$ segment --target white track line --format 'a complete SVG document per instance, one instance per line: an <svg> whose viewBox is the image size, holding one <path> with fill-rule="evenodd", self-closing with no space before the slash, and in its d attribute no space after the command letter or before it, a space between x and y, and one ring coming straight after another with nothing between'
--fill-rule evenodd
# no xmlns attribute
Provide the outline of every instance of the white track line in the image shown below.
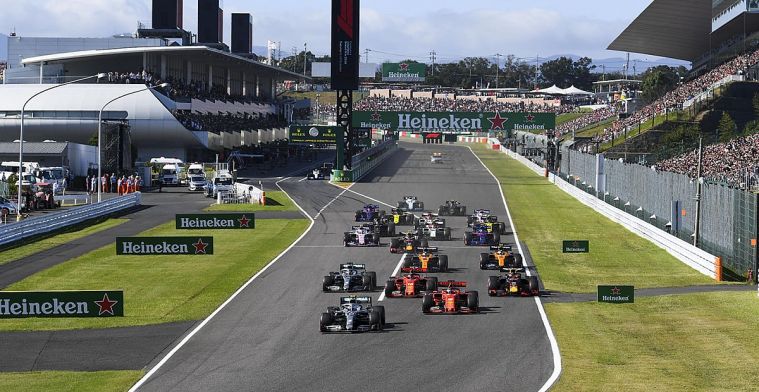
<svg viewBox="0 0 759 392"><path fill-rule="evenodd" d="M535 296L535 302L548 336L552 351L553 357L554 369L551 375L544 385L539 390L539 392L544 392L549 390L558 379L561 373L561 369L562 363L559 349L556 338L551 327L539 296ZM518 239L516 227L513 222L511 214L503 193L502 186L499 180L474 152L471 147L466 146L474 156L498 184L499 191L506 211L509 222L511 226L515 242L518 248L520 254L525 255ZM528 276L532 275L527 267L526 272Z"/></svg>
<svg viewBox="0 0 759 392"><path fill-rule="evenodd" d="M348 191L362 197L379 204L381 204L390 208L394 208L396 207L392 205L379 200L355 191L349 189L351 188L354 183L350 185L350 187L346 189Z"/></svg>
<svg viewBox="0 0 759 392"><path fill-rule="evenodd" d="M396 267L392 273L391 276L398 276L399 271L402 266L402 264L405 259L408 253L404 253L401 257ZM384 289L378 298L378 302L384 301L385 297L385 292Z"/></svg>
<svg viewBox="0 0 759 392"><path fill-rule="evenodd" d="M139 380L129 390L129 392L135 392L180 349L209 322L234 299L257 278L289 251L308 234L316 222L292 197L293 202L310 221L308 228L287 248L246 282L215 310L188 334L165 356ZM289 179L288 177L279 180L275 184L280 190L285 191L279 186L279 182Z"/></svg>

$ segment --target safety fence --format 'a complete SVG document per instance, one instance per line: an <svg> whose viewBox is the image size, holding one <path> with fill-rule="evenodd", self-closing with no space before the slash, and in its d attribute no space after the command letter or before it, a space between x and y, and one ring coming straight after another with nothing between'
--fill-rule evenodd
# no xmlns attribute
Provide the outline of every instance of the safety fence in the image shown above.
<svg viewBox="0 0 759 392"><path fill-rule="evenodd" d="M333 170L331 177L331 181L336 182L355 182L361 179L391 156L397 149L397 141L391 139L382 142L376 146L362 152L353 157L352 166L352 170Z"/></svg>
<svg viewBox="0 0 759 392"><path fill-rule="evenodd" d="M47 214L0 226L0 247L37 236L49 233L85 222L94 219L100 218L123 211L141 204L141 193L137 192L123 196L106 200L102 202L84 206L70 208L60 212Z"/></svg>

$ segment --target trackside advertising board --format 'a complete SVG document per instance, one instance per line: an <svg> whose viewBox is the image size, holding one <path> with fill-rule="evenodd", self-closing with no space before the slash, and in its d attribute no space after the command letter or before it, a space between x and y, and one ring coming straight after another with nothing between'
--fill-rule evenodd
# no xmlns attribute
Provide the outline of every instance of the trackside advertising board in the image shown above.
<svg viewBox="0 0 759 392"><path fill-rule="evenodd" d="M359 25L360 7L359 0L332 0L331 47L331 89L336 90L357 90L359 86L359 66L360 60L359 37Z"/></svg>
<svg viewBox="0 0 759 392"><path fill-rule="evenodd" d="M634 286L628 285L599 285L597 288L597 292L598 302L613 303L634 303Z"/></svg>
<svg viewBox="0 0 759 392"><path fill-rule="evenodd" d="M78 317L124 317L124 308L123 291L108 290L105 291L0 291L0 318L27 318L36 317L55 318Z"/></svg>
<svg viewBox="0 0 759 392"><path fill-rule="evenodd" d="M426 79L426 65L421 63L407 63L386 63L382 64L382 81L387 82L424 82Z"/></svg>
<svg viewBox="0 0 759 392"><path fill-rule="evenodd" d="M327 145L335 145L338 137L343 137L344 133L342 127L334 126L305 126L291 125L289 129L289 142L292 143L318 144Z"/></svg>
<svg viewBox="0 0 759 392"><path fill-rule="evenodd" d="M207 236L180 237L116 237L116 255L213 255L213 237Z"/></svg>
<svg viewBox="0 0 759 392"><path fill-rule="evenodd" d="M554 113L461 112L401 112L379 111L353 111L352 126L356 128L370 128L417 133L430 132L465 134L476 132L485 132L501 130L506 131L541 131L555 129L556 117Z"/></svg>
<svg viewBox="0 0 759 392"><path fill-rule="evenodd" d="M254 213L225 213L221 214L213 213L207 214L177 214L175 218L176 229L180 230L183 229L255 229L255 220Z"/></svg>
<svg viewBox="0 0 759 392"><path fill-rule="evenodd" d="M589 240L564 240L562 244L562 249L563 253L589 253Z"/></svg>

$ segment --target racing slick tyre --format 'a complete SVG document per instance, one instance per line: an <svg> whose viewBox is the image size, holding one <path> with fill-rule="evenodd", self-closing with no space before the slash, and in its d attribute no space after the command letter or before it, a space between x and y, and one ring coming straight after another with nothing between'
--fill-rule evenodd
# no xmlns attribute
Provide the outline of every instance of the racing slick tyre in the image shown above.
<svg viewBox="0 0 759 392"><path fill-rule="evenodd" d="M387 280L386 285L384 289L385 296L387 297L391 297L396 287L395 282L394 280Z"/></svg>
<svg viewBox="0 0 759 392"><path fill-rule="evenodd" d="M431 309L434 305L433 295L430 293L428 293L423 296L422 311L424 313L430 313Z"/></svg>
<svg viewBox="0 0 759 392"><path fill-rule="evenodd" d="M369 314L369 323L371 328L374 329L378 331L382 330L382 326L380 313L376 310L372 310Z"/></svg>
<svg viewBox="0 0 759 392"><path fill-rule="evenodd" d="M528 277L528 288L530 295L539 295L540 290L538 280L536 276L532 276Z"/></svg>
<svg viewBox="0 0 759 392"><path fill-rule="evenodd" d="M365 290L370 291L374 290L373 289L373 285L371 277L367 274L364 274L362 277L362 286L364 286Z"/></svg>
<svg viewBox="0 0 759 392"><path fill-rule="evenodd" d="M466 232L465 235L464 242L467 246L471 244L472 234L471 232Z"/></svg>
<svg viewBox="0 0 759 392"><path fill-rule="evenodd" d="M428 277L426 280L426 292L432 292L438 289L437 288L438 281L437 277Z"/></svg>
<svg viewBox="0 0 759 392"><path fill-rule="evenodd" d="M429 247L428 238L427 240L426 238L421 240L421 247L423 248L427 248Z"/></svg>
<svg viewBox="0 0 759 392"><path fill-rule="evenodd" d="M344 236L344 243L343 241L344 247L349 247L350 245L350 236L347 232Z"/></svg>
<svg viewBox="0 0 759 392"><path fill-rule="evenodd" d="M380 317L380 321L383 326L383 328L386 323L385 318L385 310L384 306L380 305L375 305L377 306L373 306L373 309L377 311L379 313Z"/></svg>
<svg viewBox="0 0 759 392"><path fill-rule="evenodd" d="M439 255L438 267L441 272L448 272L448 256L446 255Z"/></svg>
<svg viewBox="0 0 759 392"><path fill-rule="evenodd" d="M449 227L445 227L443 231L443 239L446 240L451 240L451 230Z"/></svg>
<svg viewBox="0 0 759 392"><path fill-rule="evenodd" d="M501 234L505 234L506 230L505 223L501 222L498 224L499 228L499 233Z"/></svg>
<svg viewBox="0 0 759 392"><path fill-rule="evenodd" d="M480 263L481 265L489 261L489 254L487 253L480 253Z"/></svg>
<svg viewBox="0 0 759 392"><path fill-rule="evenodd" d="M404 257L403 260L402 264L402 268L407 268L411 267L412 259L411 257Z"/></svg>
<svg viewBox="0 0 759 392"><path fill-rule="evenodd" d="M372 271L369 272L367 272L366 275L368 275L371 281L369 288L370 291L376 290L377 284L376 272Z"/></svg>
<svg viewBox="0 0 759 392"><path fill-rule="evenodd" d="M386 215L386 211L382 210L381 209L378 213L378 217L381 218L385 216Z"/></svg>
<svg viewBox="0 0 759 392"><path fill-rule="evenodd" d="M332 324L332 317L330 313L322 313L320 319L320 331L323 332L328 332L327 326Z"/></svg>
<svg viewBox="0 0 759 392"><path fill-rule="evenodd" d="M392 248L396 248L396 249L401 247L400 240L396 238L392 238L394 239L391 239L391 243L390 247Z"/></svg>
<svg viewBox="0 0 759 392"><path fill-rule="evenodd" d="M516 268L519 268L523 266L523 259L521 254L514 254L511 261L512 265Z"/></svg>
<svg viewBox="0 0 759 392"><path fill-rule="evenodd" d="M418 209L423 210L424 210L424 203L422 202L418 202L417 207Z"/></svg>
<svg viewBox="0 0 759 392"><path fill-rule="evenodd" d="M466 206L462 206L459 211L459 215L464 216L466 215Z"/></svg>
<svg viewBox="0 0 759 392"><path fill-rule="evenodd" d="M380 236L376 234L375 234L373 235L372 236L372 243L379 247L380 244Z"/></svg>
<svg viewBox="0 0 759 392"><path fill-rule="evenodd" d="M323 281L323 291L325 292L329 292L329 286L331 286L333 282L332 276L324 276Z"/></svg>
<svg viewBox="0 0 759 392"><path fill-rule="evenodd" d="M387 230L388 236L395 236L396 234L395 223L391 221L390 220L387 224Z"/></svg>
<svg viewBox="0 0 759 392"><path fill-rule="evenodd" d="M355 214L355 221L358 222L362 220L362 213L361 211L357 211Z"/></svg>
<svg viewBox="0 0 759 392"><path fill-rule="evenodd" d="M443 216L448 214L448 211L446 207L441 205L438 209L438 215Z"/></svg>
<svg viewBox="0 0 759 392"><path fill-rule="evenodd" d="M469 225L474 222L474 217L470 216L468 217L467 218L467 225Z"/></svg>
<svg viewBox="0 0 759 392"><path fill-rule="evenodd" d="M500 233L498 232L493 232L493 241L495 245L500 244Z"/></svg>
<svg viewBox="0 0 759 392"><path fill-rule="evenodd" d="M479 312L479 307L478 292L476 291L469 291L467 294L467 307L474 312Z"/></svg>
<svg viewBox="0 0 759 392"><path fill-rule="evenodd" d="M495 291L499 290L500 286L500 280L498 276L489 276L488 279L488 292L490 296L495 296L495 292L491 294L491 291Z"/></svg>

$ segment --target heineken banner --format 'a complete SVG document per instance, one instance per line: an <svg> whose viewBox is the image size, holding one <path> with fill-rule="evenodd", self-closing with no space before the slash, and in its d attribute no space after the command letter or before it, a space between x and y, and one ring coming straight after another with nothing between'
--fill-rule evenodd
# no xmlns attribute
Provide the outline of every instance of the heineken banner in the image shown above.
<svg viewBox="0 0 759 392"><path fill-rule="evenodd" d="M424 82L426 74L426 65L422 63L407 63L386 63L382 64L382 82Z"/></svg>
<svg viewBox="0 0 759 392"><path fill-rule="evenodd" d="M123 291L102 291L0 291L0 318L59 317L105 317L124 316L124 310Z"/></svg>
<svg viewBox="0 0 759 392"><path fill-rule="evenodd" d="M538 132L555 129L556 117L554 113L510 113L502 112L415 112L353 111L353 127L364 128L372 128L419 133L426 132L436 132L464 134L474 132L486 132L499 130L510 131L514 130Z"/></svg>
<svg viewBox="0 0 759 392"><path fill-rule="evenodd" d="M117 255L213 255L213 237L207 236L180 237L116 237L116 251Z"/></svg>
<svg viewBox="0 0 759 392"><path fill-rule="evenodd" d="M564 240L562 245L562 249L563 253L589 253L589 240Z"/></svg>
<svg viewBox="0 0 759 392"><path fill-rule="evenodd" d="M599 285L597 288L597 292L598 302L615 303L634 303L634 286L628 285Z"/></svg>
<svg viewBox="0 0 759 392"><path fill-rule="evenodd" d="M305 126L291 125L289 129L289 143L322 144L336 144L338 136L343 137L344 133L342 127L334 126Z"/></svg>
<svg viewBox="0 0 759 392"><path fill-rule="evenodd" d="M254 213L225 213L221 214L213 213L207 214L177 214L175 218L176 224L176 229L254 229L255 226Z"/></svg>

